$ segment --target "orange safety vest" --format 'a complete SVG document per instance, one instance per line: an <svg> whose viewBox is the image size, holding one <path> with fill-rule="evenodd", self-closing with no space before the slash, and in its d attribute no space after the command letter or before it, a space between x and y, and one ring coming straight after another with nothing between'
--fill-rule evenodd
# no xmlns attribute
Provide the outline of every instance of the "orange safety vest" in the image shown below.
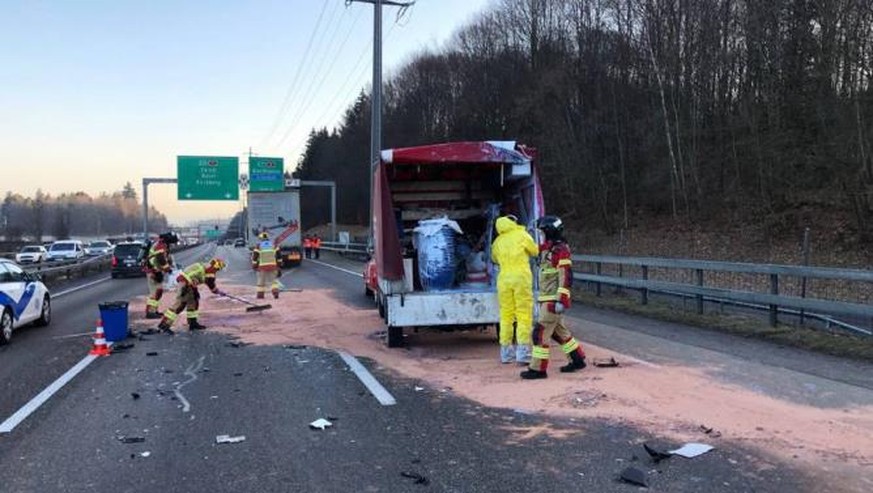
<svg viewBox="0 0 873 493"><path fill-rule="evenodd" d="M317 237L313 240L313 246L314 248L319 249L321 246L321 239Z"/></svg>
<svg viewBox="0 0 873 493"><path fill-rule="evenodd" d="M311 248L312 246L312 240L308 238L305 238L303 241L303 247L306 248Z"/></svg>

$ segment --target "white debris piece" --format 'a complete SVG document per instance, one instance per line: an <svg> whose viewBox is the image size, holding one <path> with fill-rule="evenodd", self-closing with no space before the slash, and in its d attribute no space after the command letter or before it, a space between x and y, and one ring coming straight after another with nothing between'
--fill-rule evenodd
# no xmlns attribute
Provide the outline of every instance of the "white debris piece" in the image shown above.
<svg viewBox="0 0 873 493"><path fill-rule="evenodd" d="M143 451L145 452L140 453L140 456L146 458L150 456L151 454L151 452L147 451Z"/></svg>
<svg viewBox="0 0 873 493"><path fill-rule="evenodd" d="M310 428L323 430L327 428L332 426L332 422L322 418L318 418L320 419L314 421L309 424Z"/></svg>
<svg viewBox="0 0 873 493"><path fill-rule="evenodd" d="M423 391L424 389L423 387L415 386L414 389L417 392Z"/></svg>
<svg viewBox="0 0 873 493"><path fill-rule="evenodd" d="M216 443L219 444L229 443L231 444L240 442L245 441L246 437L244 436L238 436L232 437L228 435L217 435L216 438Z"/></svg>
<svg viewBox="0 0 873 493"><path fill-rule="evenodd" d="M669 453L681 456L687 458L693 458L708 452L714 449L714 447L706 444L698 443L688 443L677 449L670 450Z"/></svg>

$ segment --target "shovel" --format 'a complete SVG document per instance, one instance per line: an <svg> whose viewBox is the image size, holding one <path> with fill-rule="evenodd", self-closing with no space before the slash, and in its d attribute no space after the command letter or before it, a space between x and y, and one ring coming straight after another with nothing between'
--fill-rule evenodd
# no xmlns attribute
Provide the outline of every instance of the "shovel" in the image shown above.
<svg viewBox="0 0 873 493"><path fill-rule="evenodd" d="M225 293L224 292L224 296L231 299L241 302L245 304L250 305L246 308L246 312L254 312L267 310L272 308L271 304L258 305L249 301L245 299L241 298Z"/></svg>

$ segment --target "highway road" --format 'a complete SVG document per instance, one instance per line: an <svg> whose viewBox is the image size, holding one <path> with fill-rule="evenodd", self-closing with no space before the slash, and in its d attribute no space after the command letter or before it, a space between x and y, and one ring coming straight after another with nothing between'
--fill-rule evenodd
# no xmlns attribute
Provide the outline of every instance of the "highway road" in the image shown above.
<svg viewBox="0 0 873 493"><path fill-rule="evenodd" d="M636 491L638 487L618 481L619 472L632 465L644 472L654 491L863 491L870 465L850 468L847 482L801 463L772 456L748 440L718 440L716 450L694 459L672 458L659 464L650 462L641 443L676 444L675 431L650 419L650 427L633 420L536 411L537 386L509 387L513 398L531 402L530 406L495 406L467 397L436 381L413 377L389 366L390 361L428 356L420 350L429 336L410 334L410 349L394 350L387 359L358 359L397 404L385 406L337 351L304 344L250 344L219 330L172 335L147 335L130 349L93 362L10 432L0 435L0 492L195 492L382 491L521 492ZM761 394L823 407L821 400L845 399L833 405L869 406L873 396L869 367L707 334L680 327L581 308L573 316L586 327L584 338L647 363L635 368L655 372L680 359L718 369L711 379L757 386ZM143 279L110 280L103 274L55 290L54 321L49 327L18 330L11 345L0 349L1 422L85 357L99 302L144 295ZM325 255L323 263L308 262L282 277L287 285L304 291L286 294L276 303L308 310L307 292L327 293L343 308L356 313L372 309L355 274L361 264ZM218 284L252 284L244 249L217 248L231 265ZM183 264L210 253L206 246L176 255ZM207 296L201 311L208 326L210 310L227 305ZM308 424L322 417L334 425L324 430L312 430ZM246 438L238 443L215 443L219 435ZM595 385L609 373L592 373L585 385Z"/></svg>

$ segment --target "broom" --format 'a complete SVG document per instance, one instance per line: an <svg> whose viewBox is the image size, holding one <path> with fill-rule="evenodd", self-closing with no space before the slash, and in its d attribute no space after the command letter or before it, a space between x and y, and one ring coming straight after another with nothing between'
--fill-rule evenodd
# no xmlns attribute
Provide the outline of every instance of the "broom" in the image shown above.
<svg viewBox="0 0 873 493"><path fill-rule="evenodd" d="M243 303L251 306L246 307L246 312L255 312L267 310L272 308L272 305L268 304L259 305L251 302L245 299L241 298L226 293L222 294L226 297Z"/></svg>

